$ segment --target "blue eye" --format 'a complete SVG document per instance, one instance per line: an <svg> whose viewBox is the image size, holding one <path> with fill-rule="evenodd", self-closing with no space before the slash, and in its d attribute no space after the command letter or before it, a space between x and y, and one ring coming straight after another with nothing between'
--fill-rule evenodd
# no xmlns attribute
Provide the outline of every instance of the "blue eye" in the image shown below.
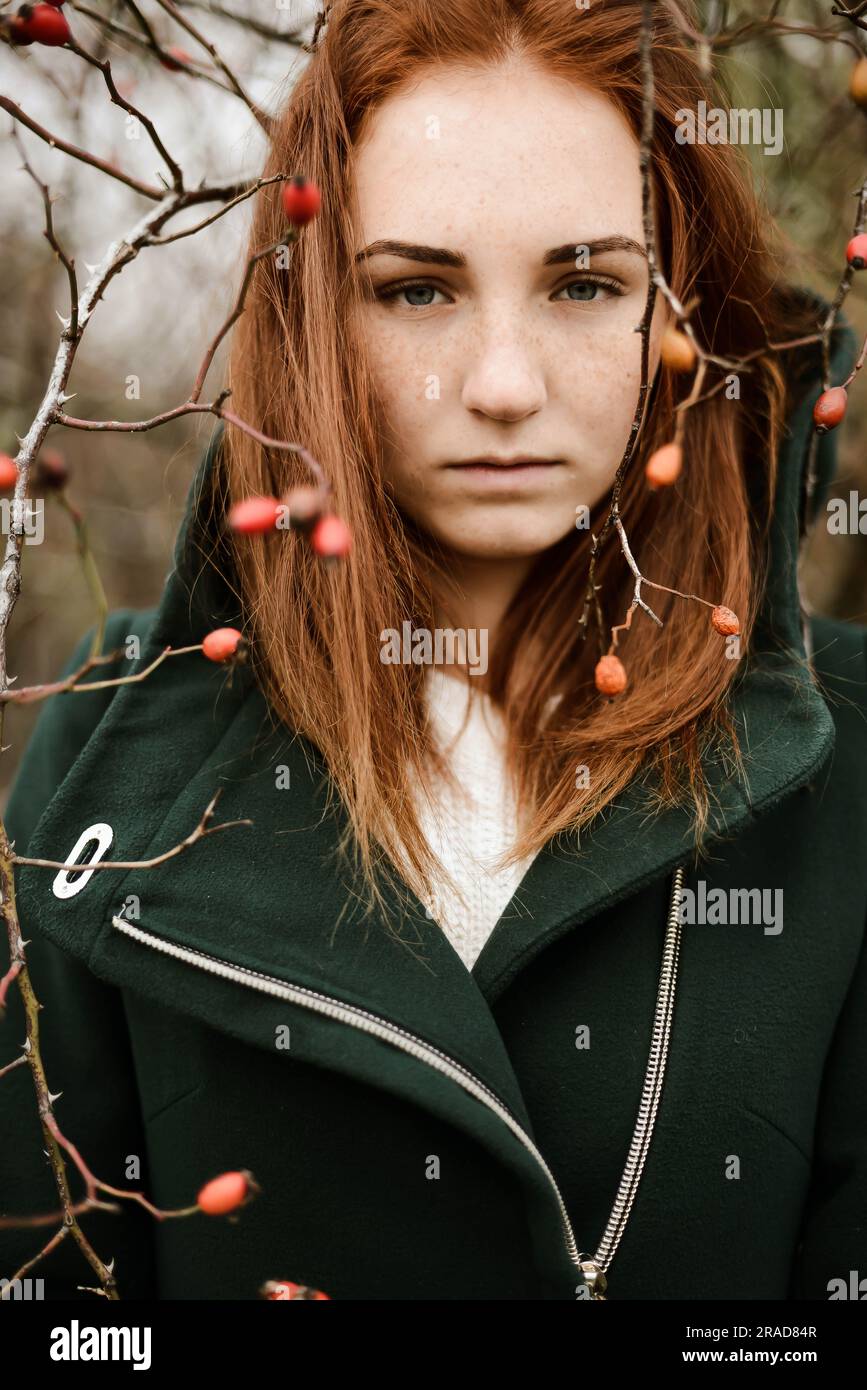
<svg viewBox="0 0 867 1390"><path fill-rule="evenodd" d="M617 297L622 296L622 291L616 281L603 279L573 281L563 288L568 294L573 303L589 303L602 302L606 296L600 296L597 292L602 289L609 295ZM575 295L570 294L574 289L582 293ZM592 292L584 295L584 291Z"/></svg>
<svg viewBox="0 0 867 1390"><path fill-rule="evenodd" d="M378 297L382 300L390 302L396 301L398 296L414 294L429 295L440 293L430 282L421 282L415 281L393 285L379 292ZM429 297L421 302L408 302L402 307L417 308L431 307L433 301Z"/></svg>
<svg viewBox="0 0 867 1390"><path fill-rule="evenodd" d="M444 293L431 283L422 281L407 281L391 285L376 292L376 296L381 302L396 303L400 296L408 296L402 307L412 309L421 309L434 306L435 302L433 296ZM557 292L558 296L568 290L571 302L585 304L603 303L608 296L619 297L624 293L617 281L604 278L574 280ZM409 300L409 295L421 296L421 299ZM598 292L601 289L606 292L601 297ZM572 295L572 290L577 290L578 294Z"/></svg>
<svg viewBox="0 0 867 1390"><path fill-rule="evenodd" d="M411 285L402 290L407 296L414 295L432 295L436 292L432 286L426 285ZM431 303L431 299L426 299L420 302L419 301L407 300L416 307L424 307Z"/></svg>
<svg viewBox="0 0 867 1390"><path fill-rule="evenodd" d="M584 302L591 302L600 287L598 284L590 282L575 282L565 287L570 298ZM593 292L588 294L574 295L571 293L573 290Z"/></svg>

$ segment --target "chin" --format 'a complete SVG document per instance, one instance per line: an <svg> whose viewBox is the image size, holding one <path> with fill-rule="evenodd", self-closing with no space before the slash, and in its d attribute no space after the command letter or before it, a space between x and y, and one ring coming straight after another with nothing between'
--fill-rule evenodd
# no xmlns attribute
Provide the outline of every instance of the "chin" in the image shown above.
<svg viewBox="0 0 867 1390"><path fill-rule="evenodd" d="M534 524L532 516L517 511L508 517L501 509L493 513L489 511L474 518L471 523L459 527L430 525L426 528L444 545L458 553L472 558L510 560L533 557L556 544L573 531L573 526Z"/></svg>

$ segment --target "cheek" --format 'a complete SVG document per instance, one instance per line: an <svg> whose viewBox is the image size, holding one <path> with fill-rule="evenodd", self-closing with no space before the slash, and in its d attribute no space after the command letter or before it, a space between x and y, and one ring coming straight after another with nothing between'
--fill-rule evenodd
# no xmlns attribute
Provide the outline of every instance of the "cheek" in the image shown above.
<svg viewBox="0 0 867 1390"><path fill-rule="evenodd" d="M624 334L595 337L592 352L583 357L577 367L561 375L558 385L565 397L564 418L571 423L577 456L587 477L600 478L612 476L626 447L639 396L640 380L640 342L637 334L633 342L624 341Z"/></svg>
<svg viewBox="0 0 867 1390"><path fill-rule="evenodd" d="M375 379L381 425L382 475L399 502L418 520L423 520L433 500L430 460L433 440L441 440L442 411L450 388L445 376L437 369L437 354L429 344L421 345L387 328L368 338L368 352Z"/></svg>
<svg viewBox="0 0 867 1390"><path fill-rule="evenodd" d="M570 373L565 387L572 401L571 413L580 429L580 438L591 439L599 445L612 447L617 440L621 454L628 442L629 432L638 404L641 381L642 338L640 334L632 331L643 315L640 307L627 328L622 324L601 327L594 337L592 349L583 354L577 370ZM657 372L660 356L660 342L666 321L658 294L648 350L648 382L652 383Z"/></svg>
<svg viewBox="0 0 867 1390"><path fill-rule="evenodd" d="M430 378L435 369L430 352L420 351L401 331L370 317L365 330L367 352L384 419L393 435L402 439L422 429L425 423L425 411L435 407L435 401L430 400Z"/></svg>

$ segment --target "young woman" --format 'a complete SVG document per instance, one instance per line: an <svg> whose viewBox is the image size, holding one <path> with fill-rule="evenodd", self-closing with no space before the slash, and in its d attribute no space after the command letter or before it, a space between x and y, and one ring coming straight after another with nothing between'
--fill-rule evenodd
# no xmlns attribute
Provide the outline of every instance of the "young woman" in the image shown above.
<svg viewBox="0 0 867 1390"><path fill-rule="evenodd" d="M800 533L818 517L834 466L836 434L812 431L814 401L853 368L854 334L834 326L826 380L817 331L827 304L790 284L737 148L677 140L682 113L724 100L700 68L673 6L653 6L654 132L651 171L657 261L710 362L700 400L679 411L695 382L662 352L672 307L658 292L647 341L646 412L621 486L616 482L640 401L648 264L640 154L643 100L639 4L559 0L338 0L277 123L266 174L302 173L321 189L322 209L281 255L259 261L231 357L232 412L270 440L302 442L324 471L353 546L339 563L325 564L300 530L244 535L226 524L231 505L311 483L304 457L226 423L215 436L192 488L171 574L156 609L113 613L105 639L121 676L227 625L243 630L251 659L227 672L195 652L166 660L144 681L56 698L45 708L10 802L9 825L20 865L19 905L59 1123L99 1178L177 1210L217 1173L250 1169L260 1189L233 1224L209 1215L156 1223L138 1204L82 1217L127 1298L254 1298L266 1280L292 1280L338 1299L825 1299L867 1261L867 1067L865 629L802 615L796 574ZM4 1077L3 1213L56 1208L26 1067ZM260 194L250 252L287 238L279 183ZM681 422L683 469L672 486L649 488L645 468ZM58 1291L83 1283L79 1251L67 1240L42 1265ZM34 1230L0 1230L4 1275L34 1252ZM161 859L189 836L218 788L216 823L242 821ZM11 997L0 1062L20 1047L24 1016ZM617 656L627 684L612 695L597 673L601 656ZM143 866L71 872L56 865L101 861ZM712 607L732 609L740 632L722 630ZM620 529L605 524L617 485Z"/></svg>

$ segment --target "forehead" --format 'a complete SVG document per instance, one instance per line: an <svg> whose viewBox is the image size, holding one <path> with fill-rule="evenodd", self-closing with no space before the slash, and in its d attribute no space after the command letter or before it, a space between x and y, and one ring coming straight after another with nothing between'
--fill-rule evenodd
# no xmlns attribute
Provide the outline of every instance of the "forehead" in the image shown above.
<svg viewBox="0 0 867 1390"><path fill-rule="evenodd" d="M392 95L372 112L355 147L353 192L364 241L383 236L429 239L448 230L450 246L482 246L490 233L538 240L548 246L576 235L583 239L616 231L643 240L638 142L620 111L603 95L527 64L493 69L437 68Z"/></svg>

